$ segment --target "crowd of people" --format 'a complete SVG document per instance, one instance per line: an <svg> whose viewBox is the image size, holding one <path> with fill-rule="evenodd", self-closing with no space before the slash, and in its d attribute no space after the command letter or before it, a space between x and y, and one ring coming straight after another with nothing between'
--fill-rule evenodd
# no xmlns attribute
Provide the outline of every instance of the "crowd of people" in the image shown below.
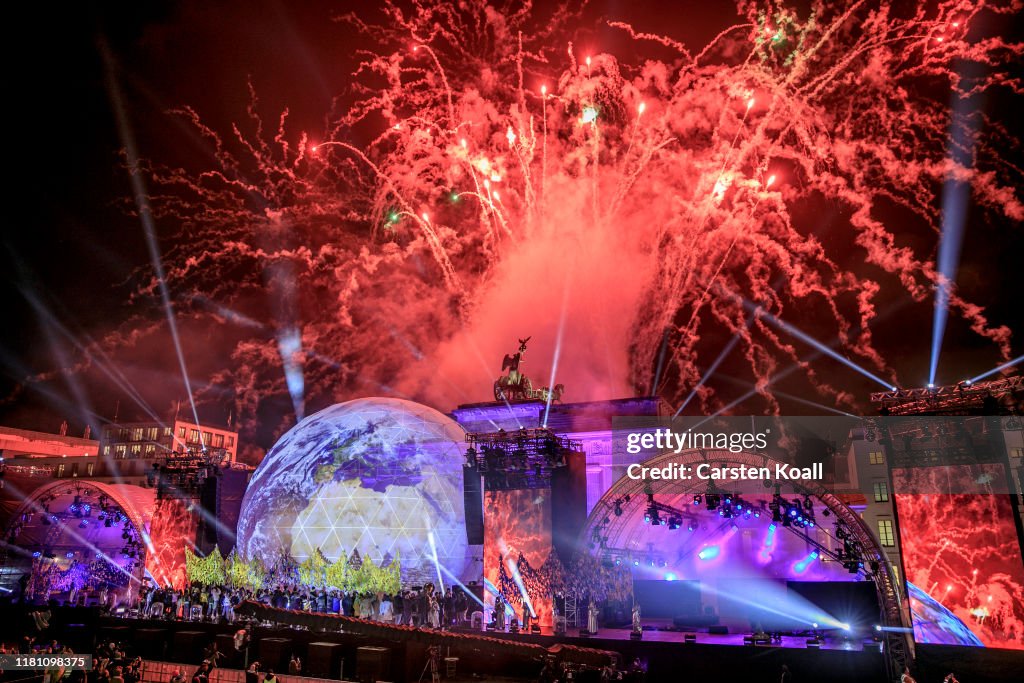
<svg viewBox="0 0 1024 683"><path fill-rule="evenodd" d="M429 583L424 586L403 590L394 595L365 593L284 585L254 591L217 585L205 586L196 584L184 589L145 585L139 592L130 612L144 618L234 622L238 605L248 600L283 609L349 616L385 623L442 628L468 622L472 598L460 587L448 587L444 593Z"/></svg>

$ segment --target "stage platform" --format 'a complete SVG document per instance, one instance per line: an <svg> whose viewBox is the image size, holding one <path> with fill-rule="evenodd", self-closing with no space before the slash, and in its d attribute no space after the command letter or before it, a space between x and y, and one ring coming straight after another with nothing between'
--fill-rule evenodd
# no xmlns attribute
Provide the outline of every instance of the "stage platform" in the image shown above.
<svg viewBox="0 0 1024 683"><path fill-rule="evenodd" d="M713 634L706 631L688 631L666 630L663 625L644 623L642 641L685 644L685 637L689 632L696 637L696 642L707 645L715 645L749 647L744 641L745 634ZM542 628L540 633L518 634L489 631L485 634L500 637L506 636L521 639L525 636L547 638L560 642L569 642L582 645L592 644L596 640L630 640L631 630L622 628L602 628L596 637L581 636L578 629L569 629L564 636L556 636L550 628ZM845 640L827 636L817 649L828 650L859 651L879 651L879 644L866 641ZM783 635L780 642L774 642L769 646L757 646L807 649L807 637Z"/></svg>
<svg viewBox="0 0 1024 683"><path fill-rule="evenodd" d="M640 641L631 640L629 629L603 629L594 637L580 637L575 629L564 635L455 631L547 648L561 644L616 652L627 666L638 658L647 672L646 681L677 681L684 672L687 680L722 680L776 681L784 663L793 672L794 680L850 682L887 680L884 656L876 644L827 639L819 650L806 648L806 638L783 637L782 643L769 646L743 645L743 634L722 635L697 632L696 642L686 643L682 632L648 629ZM229 658L224 666L242 666L244 654L235 652L231 640L239 625L99 617L94 610L53 608L53 624L61 624L78 651L88 651L98 638L130 643L133 650L147 658L198 664L204 646L216 641ZM416 681L422 671L429 629L403 629L383 637L348 633L316 631L283 626L261 626L253 629L250 659L268 660L293 651L309 664L313 650L332 642L343 660L347 679L356 671L360 647L386 647L393 663L386 680L399 683ZM1024 651L922 645L918 647L917 680L940 680L952 670L960 680L976 683L998 683L1015 680L1013 673L1024 669ZM444 652L460 658L459 674L477 673L486 678L498 675L535 680L541 661L512 660L486 644L471 640L457 651ZM0 608L0 634L6 642L15 642L29 630L23 608ZM341 670L335 669L329 677L338 678Z"/></svg>

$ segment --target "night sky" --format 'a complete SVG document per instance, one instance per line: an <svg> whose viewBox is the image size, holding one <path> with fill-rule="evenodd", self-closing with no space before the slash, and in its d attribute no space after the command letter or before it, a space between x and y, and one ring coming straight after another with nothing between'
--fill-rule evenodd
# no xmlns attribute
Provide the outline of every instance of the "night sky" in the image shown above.
<svg viewBox="0 0 1024 683"><path fill-rule="evenodd" d="M243 114L248 100L247 82L250 78L268 112L290 107L293 127L321 134L334 97L343 96L363 38L331 18L361 3L259 2L124 2L78 3L61 9L41 4L8 24L7 139L8 213L3 232L0 274L5 313L0 349L0 425L53 431L68 419L71 434L80 435L86 423L83 405L102 418L132 419L145 417L110 378L97 371L49 376L82 360L73 343L130 328L132 319L160 317L155 300L131 300L132 289L150 274L146 246L138 219L131 216L131 184L121 162L121 141L107 85L112 76L121 90L141 157L170 165L192 165L206 153L201 141L166 110L181 105L193 105L211 126L224 131ZM971 210L957 283L965 297L986 307L991 320L1014 330L1014 356L1024 350L1024 308L1020 301L1020 255L1024 253L1021 225L990 220ZM621 36L598 22L602 16L634 22L641 29L666 33L689 44L701 45L736 18L728 2L646 3L604 2L590 6L579 44L614 50ZM907 386L927 382L932 310L902 294L893 314L875 324L876 344ZM166 416L185 395L170 339L150 339L114 361L156 411ZM947 331L940 368L940 381L951 382L986 371L1000 362L994 345L970 333L964 321L953 318ZM184 323L183 344L194 382L199 386L229 360L221 331L211 324ZM982 103L992 120L1020 135L1019 100L991 96ZM831 362L821 362L820 371L862 397L878 388ZM224 423L231 408L224 402L210 401L199 408L204 419ZM937 236L908 229L906 240L924 249ZM157 225L162 248L173 238L175 226ZM263 410L288 412L290 404L285 394ZM1020 165L1020 148L1006 150L1008 162ZM117 68L112 75L102 55L107 50ZM783 408L802 413L808 408L783 401ZM1012 27L989 27L1012 38ZM724 395L744 391L721 383ZM258 446L266 448L273 437L264 433ZM748 410L759 412L763 407L752 401ZM489 387L482 387L479 400L486 400Z"/></svg>

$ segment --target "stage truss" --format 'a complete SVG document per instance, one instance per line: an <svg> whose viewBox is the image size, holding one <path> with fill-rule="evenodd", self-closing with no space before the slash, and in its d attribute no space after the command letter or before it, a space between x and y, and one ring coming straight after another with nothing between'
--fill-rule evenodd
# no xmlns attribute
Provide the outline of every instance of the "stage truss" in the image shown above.
<svg viewBox="0 0 1024 683"><path fill-rule="evenodd" d="M877 567L877 571L863 571L874 583L881 607L882 625L886 627L881 634L885 643L890 679L896 681L913 657L913 645L909 606L883 550L861 517L820 484L795 482L785 483L796 495L807 496L817 499L840 521L844 523L859 545L862 555L860 560L865 567ZM629 533L627 527L632 523L631 515L615 514L616 506L621 510L627 496L631 507L645 507L650 496L671 496L706 493L711 482L699 480L646 480L623 477L609 488L593 508L579 539L579 548L587 548L594 538L604 538L610 546L627 545L611 542ZM702 463L718 466L768 467L772 470L781 463L763 454L755 453L695 449L678 453L666 453L644 461L643 465L653 469L675 464L695 467ZM727 487L723 484L717 484L719 493ZM794 527L793 532L806 536Z"/></svg>
<svg viewBox="0 0 1024 683"><path fill-rule="evenodd" d="M976 414L982 411L986 414L997 414L1002 410L1006 410L1013 396L1024 393L1024 376L1013 376L985 382L964 381L957 384L871 393L871 401L879 406L884 415L957 415Z"/></svg>
<svg viewBox="0 0 1024 683"><path fill-rule="evenodd" d="M24 551L45 547L46 541L26 546L22 536L29 526L46 525L46 540L65 528L72 538L80 538L81 534L73 528L84 520L91 520L95 526L114 527L110 520L104 520L100 513L119 514L132 529L132 548L139 556L134 565L141 570L145 565L147 550L146 536L154 513L153 498L144 491L134 486L115 485L93 480L58 480L41 486L30 493L16 509L3 533L4 544L0 545L0 566L7 566L10 555L16 547ZM67 510L51 509L50 501L71 496L89 506L88 511L77 514ZM87 548L88 544L81 539L82 548ZM102 501L110 501L106 507Z"/></svg>

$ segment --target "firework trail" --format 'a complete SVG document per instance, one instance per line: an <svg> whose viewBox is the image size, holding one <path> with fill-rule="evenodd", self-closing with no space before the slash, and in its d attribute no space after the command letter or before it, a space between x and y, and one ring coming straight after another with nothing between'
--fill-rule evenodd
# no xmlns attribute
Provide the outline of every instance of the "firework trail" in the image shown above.
<svg viewBox="0 0 1024 683"><path fill-rule="evenodd" d="M181 226L167 258L167 282L180 302L213 302L259 323L246 328L214 385L230 387L243 431L254 429L261 401L288 393L284 369L302 374L306 401L329 401L385 391L445 406L485 398L499 358L518 337L534 334L529 367L545 379L558 328L564 323L568 340L558 371L574 401L647 391L659 367L657 391L676 402L690 391L725 340L736 336L758 392L777 410L767 381L783 364L800 363L799 349L745 304L798 324L810 320L847 355L899 383L870 334L878 302L907 297L928 306L939 278L931 249L915 250L878 216L896 206L939 234L942 185L951 178L970 184L973 203L1011 222L1024 218L1018 187L1022 171L994 152L1017 147L1004 128L967 106L952 112L948 97L973 97L997 88L1020 94L1021 84L1010 69L1022 46L971 31L975 21L1011 13L1011 3L947 2L900 9L889 3L815 2L806 16L773 3L740 1L740 21L697 49L611 21L631 47L617 54L579 54L572 41L584 9L562 6L546 14L526 4L502 12L480 0L457 3L417 1L409 10L387 2L376 22L353 14L338 18L344 29L373 37L380 49L362 53L343 112L318 136L290 132L285 111L274 125L264 125L254 91L247 118L226 134L210 129L192 108L179 111L210 144L212 164L197 170L148 165L154 214L163 226ZM952 288L949 309L1010 358L1010 334ZM973 166L959 165L946 147L953 127L971 135ZM832 387L803 362L804 373L819 393L837 403L851 403L850 393ZM824 210L834 216L827 245L806 215ZM712 386L697 389L701 410L721 407ZM967 60L987 66L969 79L956 67ZM861 255L857 274L846 265L850 250ZM209 317L211 308L195 304L191 314ZM159 287L155 280L137 294L150 297ZM295 339L282 359L282 335Z"/></svg>

